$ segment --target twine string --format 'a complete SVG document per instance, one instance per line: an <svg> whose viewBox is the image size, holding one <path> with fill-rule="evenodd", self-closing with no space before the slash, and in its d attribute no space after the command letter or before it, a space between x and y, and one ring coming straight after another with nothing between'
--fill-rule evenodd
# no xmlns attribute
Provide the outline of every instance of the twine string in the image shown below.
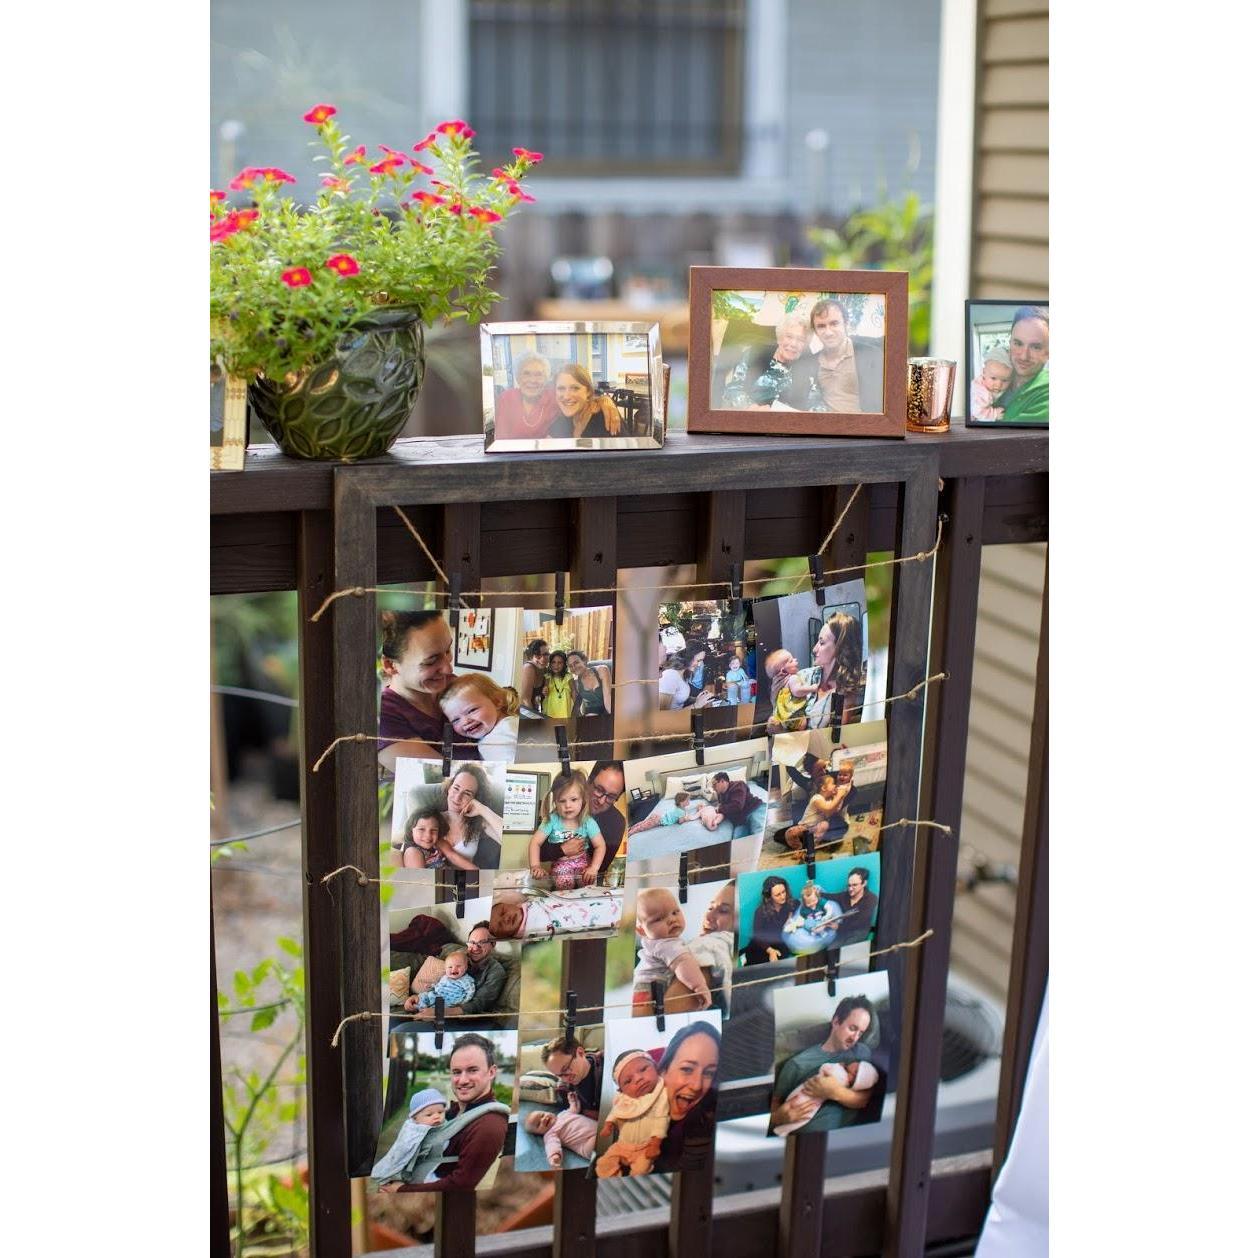
<svg viewBox="0 0 1258 1258"><path fill-rule="evenodd" d="M936 537L930 549L912 554L824 570L820 576L831 577L897 564L923 562L935 555L941 545L944 517L939 516ZM343 597L362 597L368 594L398 594L398 587L370 587L356 586L334 591L329 594L309 619L316 623L331 605ZM462 591L461 598L534 598L547 597L546 592L533 589L513 589L483 590ZM726 580L696 581L661 584L653 587L658 591L688 591L717 588L728 589L730 581ZM640 587L612 585L599 587L569 587L567 594L570 599L578 595L615 594ZM741 581L744 588L768 585L784 579L776 575ZM449 591L433 591L432 597L449 599Z"/></svg>
<svg viewBox="0 0 1258 1258"><path fill-rule="evenodd" d="M863 483L858 483L852 492L843 508L818 548L818 554L823 554L842 525L843 521L853 505L858 494L863 487Z"/></svg>
<svg viewBox="0 0 1258 1258"><path fill-rule="evenodd" d="M748 979L737 984L738 989L770 983L795 982L804 977L827 973L827 966L821 965L758 978ZM871 960L875 957L913 949L921 946L934 935L934 930L929 928L914 939L898 942L865 954L862 958ZM386 1015L377 1011L362 1011L342 1018L330 1042L333 1048L339 1047L341 1032L350 1023L382 1019L386 1017L403 1018L407 1015L390 1014ZM526 1011L500 1010L469 1014L444 1014L444 1021L497 1017L520 1019ZM572 1012L579 1014L599 1013L617 1009L633 1009L633 1002L619 1002L612 1004L600 1004L575 1008ZM528 1010L527 1016L539 1018L565 1016L569 1009L552 1010ZM425 1022L416 1015L406 1019L413 1022ZM547 1024L520 1024L524 1026L542 1026Z"/></svg>
<svg viewBox="0 0 1258 1258"><path fill-rule="evenodd" d="M693 731L682 731L573 741L568 743L569 749L604 747L609 743L627 743L690 741L693 737ZM391 743L399 740L360 732L336 737L324 750L312 766L312 773L317 773L335 749L342 743L380 742ZM942 671L928 676L905 692L887 697L881 701L884 705L903 700L914 700L927 685L948 679L948 672ZM712 730L713 734L737 733L757 730L767 734L767 720ZM623 684L656 684L659 679L640 679ZM514 767L527 769L529 762L519 762ZM541 744L525 743L524 747L540 747Z"/></svg>
<svg viewBox="0 0 1258 1258"><path fill-rule="evenodd" d="M408 516L399 505L395 505L394 510L402 521L433 567L435 572L448 589L450 584L448 576L429 548L420 534Z"/></svg>

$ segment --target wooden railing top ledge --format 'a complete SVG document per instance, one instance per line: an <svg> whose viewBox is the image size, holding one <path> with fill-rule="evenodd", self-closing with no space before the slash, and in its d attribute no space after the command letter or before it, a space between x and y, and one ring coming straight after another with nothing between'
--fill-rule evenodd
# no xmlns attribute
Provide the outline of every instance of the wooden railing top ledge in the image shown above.
<svg viewBox="0 0 1258 1258"><path fill-rule="evenodd" d="M431 503L496 499L526 499L796 486L897 479L937 457L940 476L1005 476L1048 471L1047 430L977 430L956 426L948 434L892 440L669 434L663 450L573 451L526 454L485 454L481 435L403 439L385 456L353 465L354 483L380 499ZM244 472L211 472L211 513L224 514L331 509L336 464L290 459L271 446L249 447Z"/></svg>

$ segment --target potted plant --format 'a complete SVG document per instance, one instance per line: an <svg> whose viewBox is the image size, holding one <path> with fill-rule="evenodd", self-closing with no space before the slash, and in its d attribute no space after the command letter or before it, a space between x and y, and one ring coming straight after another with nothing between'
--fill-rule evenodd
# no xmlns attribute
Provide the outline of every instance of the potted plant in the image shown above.
<svg viewBox="0 0 1258 1258"><path fill-rule="evenodd" d="M413 408L423 376L422 325L440 319L481 320L498 296L487 283L500 248L493 231L521 202L534 201L520 182L543 155L516 147L511 164L482 176L471 142L476 132L463 120L444 121L406 154L382 145L377 159L339 130L333 105L319 104L303 116L316 130L325 172L315 205L300 208L281 190L295 178L275 167L246 167L221 191L210 192L211 355L229 374L249 380L250 406L283 451L296 457L350 461L384 453L398 436ZM233 205L228 193L244 193L249 203Z"/></svg>

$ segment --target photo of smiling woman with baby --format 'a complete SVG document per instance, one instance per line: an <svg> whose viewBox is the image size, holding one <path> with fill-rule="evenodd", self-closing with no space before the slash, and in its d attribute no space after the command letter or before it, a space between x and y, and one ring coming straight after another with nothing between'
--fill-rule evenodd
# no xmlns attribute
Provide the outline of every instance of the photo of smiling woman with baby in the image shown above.
<svg viewBox="0 0 1258 1258"><path fill-rule="evenodd" d="M658 1031L654 1019L622 1021L606 1024L602 1101L596 1146L595 1174L602 1178L688 1170L702 1165L710 1154L714 1137L721 1041L720 1014L678 1014L665 1016L665 1030Z"/></svg>
<svg viewBox="0 0 1258 1258"><path fill-rule="evenodd" d="M454 761L448 775L439 761L403 759L397 762L394 786L392 844L396 863L405 869L432 869L493 870L500 867L506 773L506 765Z"/></svg>

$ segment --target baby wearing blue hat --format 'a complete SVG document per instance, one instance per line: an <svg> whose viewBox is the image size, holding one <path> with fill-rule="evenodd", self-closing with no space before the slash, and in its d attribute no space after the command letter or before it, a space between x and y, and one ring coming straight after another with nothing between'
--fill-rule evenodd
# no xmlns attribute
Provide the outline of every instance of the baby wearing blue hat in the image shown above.
<svg viewBox="0 0 1258 1258"><path fill-rule="evenodd" d="M412 1094L408 1106L408 1116L389 1151L372 1167L372 1175L378 1182L376 1186L395 1181L407 1183L428 1182L434 1177L436 1167L444 1160L442 1154L450 1134L446 1120L447 1100L437 1088L427 1088Z"/></svg>

